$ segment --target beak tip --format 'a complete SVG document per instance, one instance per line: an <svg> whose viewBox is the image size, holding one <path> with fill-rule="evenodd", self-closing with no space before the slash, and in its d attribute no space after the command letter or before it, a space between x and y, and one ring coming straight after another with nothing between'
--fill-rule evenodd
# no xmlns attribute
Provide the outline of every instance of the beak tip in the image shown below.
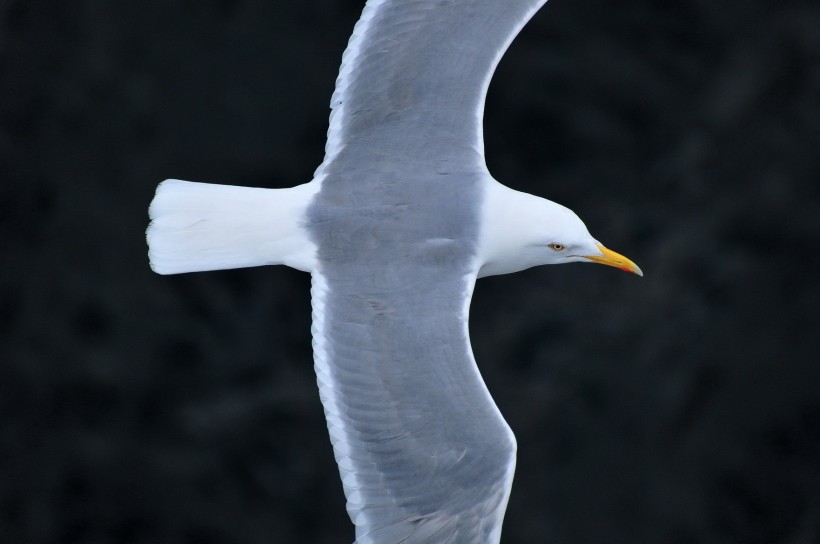
<svg viewBox="0 0 820 544"><path fill-rule="evenodd" d="M645 276L639 266L629 259L599 244L597 247L601 253L600 255L585 256L589 260L597 263L618 268L624 271L633 273L641 277Z"/></svg>

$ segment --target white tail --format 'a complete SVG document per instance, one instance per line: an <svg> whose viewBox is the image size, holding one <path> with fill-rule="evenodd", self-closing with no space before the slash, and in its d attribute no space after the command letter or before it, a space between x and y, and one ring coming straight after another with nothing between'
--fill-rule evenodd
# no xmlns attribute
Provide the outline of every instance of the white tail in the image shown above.
<svg viewBox="0 0 820 544"><path fill-rule="evenodd" d="M274 264L286 264L302 270L311 271L315 258L315 248L303 226L306 210L319 184L314 182L288 189L264 189L182 181L170 179L160 183L149 209L151 222L146 233L151 267L157 273L166 274L238 268Z"/></svg>

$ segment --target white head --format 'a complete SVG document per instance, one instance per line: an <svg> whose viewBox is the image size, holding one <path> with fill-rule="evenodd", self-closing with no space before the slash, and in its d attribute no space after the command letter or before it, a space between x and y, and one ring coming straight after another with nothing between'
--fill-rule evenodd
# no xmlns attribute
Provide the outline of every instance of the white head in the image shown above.
<svg viewBox="0 0 820 544"><path fill-rule="evenodd" d="M566 207L545 199L510 189L496 182L491 182L485 195L483 210L480 255L483 262L478 276L486 276L515 272L539 265L575 262L595 262L642 275L640 268L627 258L606 248L590 235L585 225L577 215Z"/></svg>

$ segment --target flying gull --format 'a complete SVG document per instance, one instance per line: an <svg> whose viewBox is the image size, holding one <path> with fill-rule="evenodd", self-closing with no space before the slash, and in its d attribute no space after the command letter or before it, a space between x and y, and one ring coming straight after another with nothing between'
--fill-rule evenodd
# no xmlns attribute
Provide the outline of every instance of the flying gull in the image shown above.
<svg viewBox="0 0 820 544"><path fill-rule="evenodd" d="M151 268L165 274L281 264L312 273L313 349L319 391L358 544L498 543L515 467L516 440L485 387L474 360L468 336L468 310L476 278L547 264L593 261L643 275L635 263L598 243L572 211L554 202L507 188L493 179L485 166L482 124L485 97L492 73L513 38L546 0L369 0L345 51L333 96L325 159L309 183L287 189L252 188L167 180L160 184L148 213L152 221L147 232Z"/></svg>

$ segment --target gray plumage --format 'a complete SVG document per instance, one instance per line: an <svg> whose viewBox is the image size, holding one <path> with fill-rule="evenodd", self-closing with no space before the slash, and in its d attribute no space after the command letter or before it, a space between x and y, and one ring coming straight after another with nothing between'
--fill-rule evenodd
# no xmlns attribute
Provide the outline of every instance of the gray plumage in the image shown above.
<svg viewBox="0 0 820 544"><path fill-rule="evenodd" d="M486 86L503 50L542 1L425 1L369 2L348 46L334 96L326 160L317 172L323 184L310 209L310 231L319 249L313 287L315 364L328 424L359 544L443 542L497 542L515 465L515 439L488 393L473 360L465 321L475 280L483 179L488 176L484 164L481 122Z"/></svg>

